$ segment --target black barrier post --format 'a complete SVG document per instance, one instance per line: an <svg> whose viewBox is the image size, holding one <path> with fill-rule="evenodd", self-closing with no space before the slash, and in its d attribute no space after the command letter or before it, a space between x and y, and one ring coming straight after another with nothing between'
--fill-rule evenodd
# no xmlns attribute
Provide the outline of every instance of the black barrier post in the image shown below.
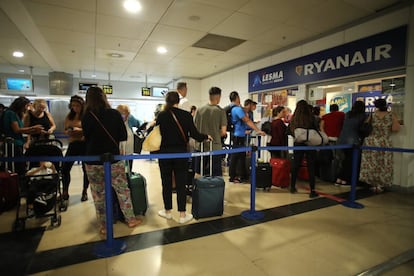
<svg viewBox="0 0 414 276"><path fill-rule="evenodd" d="M255 203L256 183L256 151L258 150L257 146L251 146L251 192L250 197L251 195L250 202L250 210L243 211L241 214L242 217L247 219L250 220L260 220L264 218L264 213L255 211Z"/></svg>
<svg viewBox="0 0 414 276"><path fill-rule="evenodd" d="M126 242L119 240L114 240L113 233L113 218L112 197L111 164L115 157L110 153L106 153L101 156L101 161L104 162L104 170L105 188L104 186L105 193L106 227L106 232L107 234L105 243L100 243L96 246L95 251L96 256L101 257L108 257L118 255L122 253L126 250Z"/></svg>
<svg viewBox="0 0 414 276"><path fill-rule="evenodd" d="M359 203L355 202L356 196L356 188L358 177L358 170L359 160L360 150L359 146L355 145L354 146L352 150L352 167L351 186L350 197L348 201L344 201L342 204L347 207L358 209L361 209L365 206Z"/></svg>

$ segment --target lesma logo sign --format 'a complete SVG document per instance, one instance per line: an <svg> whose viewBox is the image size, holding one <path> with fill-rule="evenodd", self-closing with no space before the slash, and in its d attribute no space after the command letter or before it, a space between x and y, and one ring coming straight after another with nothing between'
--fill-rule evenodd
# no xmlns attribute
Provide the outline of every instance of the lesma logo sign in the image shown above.
<svg viewBox="0 0 414 276"><path fill-rule="evenodd" d="M263 84L267 84L281 82L284 80L283 74L283 70L279 70L281 71L277 71L269 73L263 73L262 75L261 82L262 86Z"/></svg>

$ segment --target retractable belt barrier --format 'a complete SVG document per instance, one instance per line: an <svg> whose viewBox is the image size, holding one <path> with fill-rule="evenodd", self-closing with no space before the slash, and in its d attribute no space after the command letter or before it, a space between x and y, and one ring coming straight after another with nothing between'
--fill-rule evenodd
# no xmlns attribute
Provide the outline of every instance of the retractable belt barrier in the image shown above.
<svg viewBox="0 0 414 276"><path fill-rule="evenodd" d="M115 240L113 236L113 223L111 177L111 161L139 159L158 159L187 158L201 156L229 154L243 152L251 152L251 176L250 209L242 212L241 216L250 220L259 220L264 218L263 213L255 210L256 176L256 152L262 150L326 150L349 149L353 149L351 189L349 199L340 201L344 206L359 209L364 207L362 204L355 202L356 195L357 173L360 150L390 151L393 152L414 153L414 149L373 147L350 145L338 145L330 146L326 146L271 146L259 147L255 146L243 147L225 150L218 150L206 152L177 153L161 154L119 155L105 154L101 156L69 156L65 157L47 156L23 157L0 157L0 162L37 162L47 160L53 162L59 162L82 161L84 162L99 161L103 162L104 169L105 185L106 216L107 218L106 222L107 238L105 242L98 244L95 250L95 254L99 257L106 257L118 255L122 253L126 250L126 243L120 239Z"/></svg>

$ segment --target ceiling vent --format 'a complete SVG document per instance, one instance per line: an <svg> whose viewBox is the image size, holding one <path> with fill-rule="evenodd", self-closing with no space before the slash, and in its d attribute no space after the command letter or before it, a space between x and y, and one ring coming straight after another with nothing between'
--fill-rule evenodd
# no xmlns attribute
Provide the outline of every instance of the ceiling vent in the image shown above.
<svg viewBox="0 0 414 276"><path fill-rule="evenodd" d="M221 51L227 51L232 48L241 44L247 40L244 40L230 37L212 34L208 34L192 45L194 47L202 48Z"/></svg>

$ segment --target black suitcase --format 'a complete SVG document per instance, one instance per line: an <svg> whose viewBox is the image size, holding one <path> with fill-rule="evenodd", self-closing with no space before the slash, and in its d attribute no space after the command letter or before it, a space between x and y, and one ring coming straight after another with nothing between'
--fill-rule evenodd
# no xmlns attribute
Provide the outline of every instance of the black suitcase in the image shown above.
<svg viewBox="0 0 414 276"><path fill-rule="evenodd" d="M201 177L194 179L194 184L192 194L192 213L195 219L217 216L222 216L224 209L224 195L225 183L222 177L215 176L201 176ZM212 158L210 158L210 175L212 174ZM200 172L203 173L203 160L201 160L201 167ZM212 148L212 143L210 143L210 152Z"/></svg>
<svg viewBox="0 0 414 276"><path fill-rule="evenodd" d="M265 190L270 190L270 189L272 185L272 168L270 164L271 163L257 163L256 170L256 188L261 188Z"/></svg>

